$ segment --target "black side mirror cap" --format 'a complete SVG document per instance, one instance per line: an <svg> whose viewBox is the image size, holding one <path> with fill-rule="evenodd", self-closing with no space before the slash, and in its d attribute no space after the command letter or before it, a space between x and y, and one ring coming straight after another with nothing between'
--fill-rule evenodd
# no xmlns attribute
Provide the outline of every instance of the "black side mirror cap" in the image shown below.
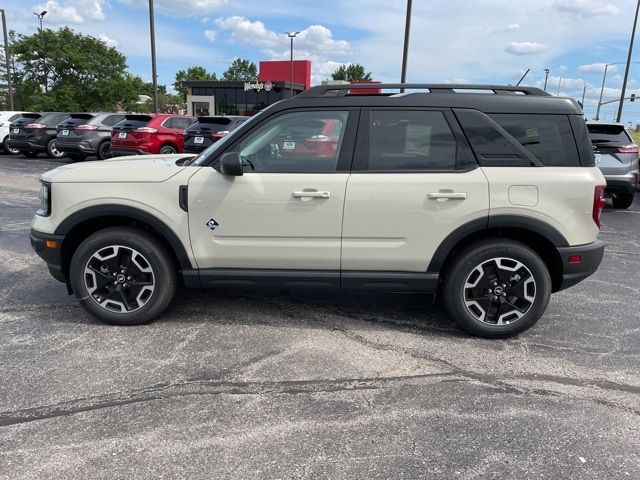
<svg viewBox="0 0 640 480"><path fill-rule="evenodd" d="M222 174L230 176L243 176L243 165L242 160L238 152L227 152L220 157L219 166L220 164L220 170Z"/></svg>

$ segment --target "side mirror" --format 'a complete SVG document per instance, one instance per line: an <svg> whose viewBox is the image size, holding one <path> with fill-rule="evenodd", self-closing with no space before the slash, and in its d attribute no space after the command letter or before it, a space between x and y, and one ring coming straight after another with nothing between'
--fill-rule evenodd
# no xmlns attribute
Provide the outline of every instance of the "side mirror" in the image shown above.
<svg viewBox="0 0 640 480"><path fill-rule="evenodd" d="M227 152L221 156L220 161L220 170L222 174L230 176L243 176L243 166L241 158L238 152Z"/></svg>

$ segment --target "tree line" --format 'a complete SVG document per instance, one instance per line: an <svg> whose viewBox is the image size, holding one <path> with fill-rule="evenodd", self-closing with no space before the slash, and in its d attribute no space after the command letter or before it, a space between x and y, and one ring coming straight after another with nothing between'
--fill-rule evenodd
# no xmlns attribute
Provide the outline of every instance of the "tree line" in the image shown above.
<svg viewBox="0 0 640 480"><path fill-rule="evenodd" d="M31 111L112 111L116 110L146 112L151 111L151 101L140 103L139 95L153 96L152 82L146 82L140 77L129 72L125 56L115 48L95 37L78 33L67 27L56 30L46 29L31 35L18 34L10 31L9 50L15 110ZM158 100L160 111L173 112L185 107L187 91L182 82L189 80L212 80L254 82L258 80L258 70L255 63L245 59L236 58L220 76L202 66L193 66L177 72L172 87L176 94L170 93L166 85L158 85ZM351 64L339 66L332 75L333 80L371 80L371 72L367 72L361 64ZM0 105L8 108L5 62L0 62Z"/></svg>

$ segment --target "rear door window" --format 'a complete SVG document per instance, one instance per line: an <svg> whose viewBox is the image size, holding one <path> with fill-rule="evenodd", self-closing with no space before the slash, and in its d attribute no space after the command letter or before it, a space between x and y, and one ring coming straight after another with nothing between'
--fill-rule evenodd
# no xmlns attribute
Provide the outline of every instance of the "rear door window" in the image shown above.
<svg viewBox="0 0 640 480"><path fill-rule="evenodd" d="M566 115L520 114L487 114L491 118L521 144L545 166L580 166L580 161L569 119Z"/></svg>
<svg viewBox="0 0 640 480"><path fill-rule="evenodd" d="M369 139L368 171L415 171L456 170L457 141L442 112L438 111L398 110L377 110L370 112Z"/></svg>

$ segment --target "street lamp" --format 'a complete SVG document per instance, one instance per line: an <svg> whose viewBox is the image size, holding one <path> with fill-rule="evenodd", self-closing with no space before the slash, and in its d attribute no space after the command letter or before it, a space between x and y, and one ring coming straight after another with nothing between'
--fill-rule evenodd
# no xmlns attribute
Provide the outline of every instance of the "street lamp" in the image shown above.
<svg viewBox="0 0 640 480"><path fill-rule="evenodd" d="M408 58L408 51L410 35L410 30L412 7L412 0L407 0L406 20L405 25L404 45L403 50L403 55L401 77L401 83L406 83L406 74ZM400 90L404 93L404 88Z"/></svg>
<svg viewBox="0 0 640 480"><path fill-rule="evenodd" d="M8 37L6 23L5 13L4 9L0 9L0 13L2 17L2 21L4 40L4 47L6 67L7 86L8 92L9 105L11 112L14 108L13 97L10 66Z"/></svg>
<svg viewBox="0 0 640 480"><path fill-rule="evenodd" d="M608 68L610 66L619 65L627 63L627 62L616 62L610 63L605 65L605 68L602 81L600 94L598 103L597 108L595 120L598 121L601 107L603 104L602 100ZM628 63L632 64L636 64L640 62L629 62Z"/></svg>
<svg viewBox="0 0 640 480"><path fill-rule="evenodd" d="M562 74L559 78L558 88L557 91L557 95L555 96L559 96L560 91L561 87L562 77L563 79Z"/></svg>
<svg viewBox="0 0 640 480"><path fill-rule="evenodd" d="M158 114L158 97L157 78L156 57L155 38L154 15L154 7L153 0L149 0L149 9L150 31L151 54L152 70L153 99L153 112Z"/></svg>
<svg viewBox="0 0 640 480"><path fill-rule="evenodd" d="M46 9L45 11L40 12L42 13L33 12L34 15L36 15L40 23L40 32L42 32L43 28L43 19L44 17L47 13Z"/></svg>
<svg viewBox="0 0 640 480"><path fill-rule="evenodd" d="M294 79L293 72L293 44L294 38L301 32L297 31L295 32L285 32L290 39L290 97L293 98L293 77Z"/></svg>
<svg viewBox="0 0 640 480"><path fill-rule="evenodd" d="M640 0L638 0L636 9L630 42L628 52L628 56L626 64L621 94L620 101L616 118L616 122L620 123L623 107L627 83L631 60L632 50L635 37L636 27L637 25L638 13L640 10Z"/></svg>
<svg viewBox="0 0 640 480"><path fill-rule="evenodd" d="M545 73L545 78L543 90L546 91L548 78L550 70L548 69L550 68L546 68L544 69Z"/></svg>

